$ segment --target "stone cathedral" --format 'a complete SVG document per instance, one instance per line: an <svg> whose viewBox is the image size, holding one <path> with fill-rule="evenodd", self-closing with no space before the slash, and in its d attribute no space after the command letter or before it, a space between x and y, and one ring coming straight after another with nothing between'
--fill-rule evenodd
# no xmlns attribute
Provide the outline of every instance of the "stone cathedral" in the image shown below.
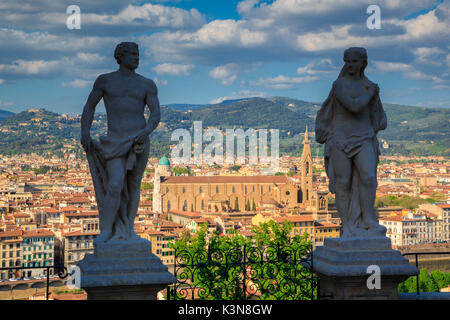
<svg viewBox="0 0 450 320"><path fill-rule="evenodd" d="M301 170L301 183L297 183L294 179L287 176L172 176L169 159L163 156L155 169L153 199L153 211L161 215L165 215L172 210L177 210L195 212L224 212L241 211L248 212L255 211L259 208L284 208L293 209L303 207L314 213L327 213L328 203L327 196L329 192L321 192L313 190L312 156L308 128L306 128L303 150L300 166Z"/></svg>

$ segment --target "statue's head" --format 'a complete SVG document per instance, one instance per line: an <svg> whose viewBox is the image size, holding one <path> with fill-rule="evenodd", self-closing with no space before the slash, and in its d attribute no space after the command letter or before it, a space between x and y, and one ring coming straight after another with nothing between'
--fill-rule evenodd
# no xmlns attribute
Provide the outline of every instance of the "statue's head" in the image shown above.
<svg viewBox="0 0 450 320"><path fill-rule="evenodd" d="M368 63L367 60L367 53L365 48L355 47L347 49L344 53L344 60L345 64L344 68L346 73L353 75L359 73L360 77L363 78L365 69Z"/></svg>
<svg viewBox="0 0 450 320"><path fill-rule="evenodd" d="M114 56L116 60L119 65L123 65L129 69L134 70L138 67L139 63L139 53L138 44L131 42L122 42L116 46Z"/></svg>

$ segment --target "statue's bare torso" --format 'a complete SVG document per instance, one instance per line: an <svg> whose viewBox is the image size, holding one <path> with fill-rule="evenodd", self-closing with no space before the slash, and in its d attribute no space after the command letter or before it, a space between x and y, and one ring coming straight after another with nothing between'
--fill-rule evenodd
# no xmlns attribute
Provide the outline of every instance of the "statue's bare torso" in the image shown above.
<svg viewBox="0 0 450 320"><path fill-rule="evenodd" d="M147 95L154 96L156 93L156 87L152 80L146 78L138 74L134 74L130 77L126 77L117 72L101 75L96 84L103 92L103 98L107 114L108 122L108 136L112 138L121 139L136 135L141 130L145 128L147 124L144 113Z"/></svg>
<svg viewBox="0 0 450 320"><path fill-rule="evenodd" d="M343 141L355 136L366 137L374 137L374 132L370 120L370 110L368 105L363 106L358 112L351 112L339 99L335 109L335 115L333 133L335 139ZM346 95L353 99L360 97L368 93L368 84L372 82L366 83L362 80L354 81L343 77L336 81L334 86L338 96Z"/></svg>

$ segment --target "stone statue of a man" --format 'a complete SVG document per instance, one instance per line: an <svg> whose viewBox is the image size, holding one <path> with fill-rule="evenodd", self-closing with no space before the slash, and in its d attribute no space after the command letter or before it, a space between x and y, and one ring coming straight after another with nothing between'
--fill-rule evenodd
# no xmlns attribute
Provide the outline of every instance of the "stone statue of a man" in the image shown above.
<svg viewBox="0 0 450 320"><path fill-rule="evenodd" d="M130 240L135 240L139 238L134 231L134 222L140 199L141 180L147 164L149 153L149 135L158 125L160 121L160 107L157 95L157 87L153 81L145 78L135 72L139 63L139 55L138 44L127 42L117 45L114 55L120 67L117 71L99 76L96 80L83 111L81 122L81 143L86 153L94 183L99 213L101 234L95 241L100 242ZM102 137L97 141L91 139L90 130L94 115L96 106L103 97L107 115L107 135ZM151 113L147 123L144 113L146 104L149 108Z"/></svg>
<svg viewBox="0 0 450 320"><path fill-rule="evenodd" d="M376 236L385 234L386 229L378 224L376 213L374 206L377 184L377 167L379 160L379 147L377 136L378 131L383 130L387 127L387 119L379 97L379 87L367 79L364 73L367 63L367 54L365 48L349 48L344 55L345 64L338 78L334 83L328 98L318 113L316 120L316 140L321 144L325 143L325 161L326 171L330 181L330 192L335 193L337 210L342 221L343 231L343 238Z"/></svg>

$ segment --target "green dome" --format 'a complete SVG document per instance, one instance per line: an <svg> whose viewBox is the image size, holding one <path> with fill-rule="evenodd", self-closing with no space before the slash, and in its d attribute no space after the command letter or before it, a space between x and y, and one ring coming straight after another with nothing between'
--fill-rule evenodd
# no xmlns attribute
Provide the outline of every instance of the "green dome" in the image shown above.
<svg viewBox="0 0 450 320"><path fill-rule="evenodd" d="M170 166L170 162L168 158L164 155L159 161L159 165L166 166Z"/></svg>

